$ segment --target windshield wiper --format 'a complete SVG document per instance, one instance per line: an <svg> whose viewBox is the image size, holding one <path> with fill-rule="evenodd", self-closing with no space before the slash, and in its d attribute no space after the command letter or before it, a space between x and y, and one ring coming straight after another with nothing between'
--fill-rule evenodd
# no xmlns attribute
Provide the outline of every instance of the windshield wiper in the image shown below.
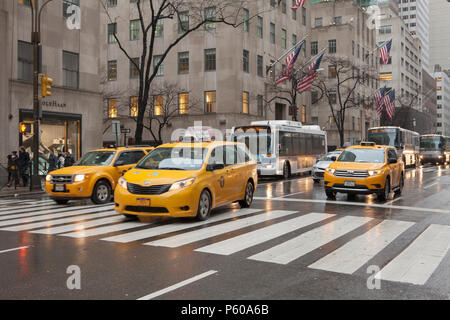
<svg viewBox="0 0 450 320"><path fill-rule="evenodd" d="M184 171L186 169L171 167L165 167L163 168L158 168L161 170L180 170Z"/></svg>

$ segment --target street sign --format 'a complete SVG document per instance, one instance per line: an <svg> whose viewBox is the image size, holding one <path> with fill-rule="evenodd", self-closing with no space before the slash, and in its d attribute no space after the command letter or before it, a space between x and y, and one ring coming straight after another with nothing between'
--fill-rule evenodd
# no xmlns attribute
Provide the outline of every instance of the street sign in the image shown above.
<svg viewBox="0 0 450 320"><path fill-rule="evenodd" d="M121 129L121 133L126 134L127 134L131 133L131 129Z"/></svg>

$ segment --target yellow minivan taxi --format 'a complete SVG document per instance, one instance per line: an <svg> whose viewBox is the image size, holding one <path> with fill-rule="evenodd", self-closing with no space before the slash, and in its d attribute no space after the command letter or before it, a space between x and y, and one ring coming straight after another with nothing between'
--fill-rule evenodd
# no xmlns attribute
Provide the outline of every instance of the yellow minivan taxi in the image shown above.
<svg viewBox="0 0 450 320"><path fill-rule="evenodd" d="M221 206L237 201L243 207L249 207L253 200L253 195L258 182L256 162L252 157L245 144L230 142L194 142L192 143L172 143L159 146L143 159L131 170L119 179L119 185L115 191L114 198L116 211L128 217L147 216L194 217L200 220L206 220L209 216L212 209Z"/></svg>
<svg viewBox="0 0 450 320"><path fill-rule="evenodd" d="M326 169L324 177L324 186L327 197L332 199L335 198L337 192L346 193L350 195L359 194L377 194L379 200L385 201L393 190L397 195L401 194L404 184L404 165L402 160L398 158L395 147L375 145L373 142L362 142L360 146L352 146L345 149L330 166Z"/></svg>
<svg viewBox="0 0 450 320"><path fill-rule="evenodd" d="M61 204L65 204L70 200L89 198L96 204L103 204L110 201L119 178L154 148L148 147L124 147L100 149L91 151L86 154L72 166L63 168L50 172L46 177L46 183L45 190L56 203Z"/></svg>

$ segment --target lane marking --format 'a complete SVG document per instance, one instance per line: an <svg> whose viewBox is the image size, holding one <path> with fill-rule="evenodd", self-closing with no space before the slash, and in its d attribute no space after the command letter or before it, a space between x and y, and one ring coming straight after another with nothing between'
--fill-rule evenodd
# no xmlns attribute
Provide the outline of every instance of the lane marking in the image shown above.
<svg viewBox="0 0 450 320"><path fill-rule="evenodd" d="M24 218L16 219L12 219L5 221L0 221L0 226L6 226L33 222L47 220L64 217L73 216L94 212L111 211L115 206L111 205L106 207L96 207L88 209L80 210L75 210L66 212L49 214L45 215L38 215Z"/></svg>
<svg viewBox="0 0 450 320"><path fill-rule="evenodd" d="M145 243L143 245L167 247L173 248L182 246L191 243L199 241L219 235L238 230L257 224L297 213L297 211L274 210L266 213L240 219L220 224L189 232Z"/></svg>
<svg viewBox="0 0 450 320"><path fill-rule="evenodd" d="M220 215L214 216L209 219L205 221L194 222L186 221L172 223L137 231L101 239L101 240L106 241L117 242L122 243L126 243L152 237L155 236L173 232L191 228L208 224L214 222L222 221L228 219L262 211L261 209L240 209L242 210L231 212L226 212Z"/></svg>
<svg viewBox="0 0 450 320"><path fill-rule="evenodd" d="M169 292L173 291L189 284L197 281L207 277L218 272L219 271L213 270L209 270L211 271L208 271L188 279L161 290L155 292L137 299L138 300L150 300L157 297Z"/></svg>
<svg viewBox="0 0 450 320"><path fill-rule="evenodd" d="M20 250L23 249L29 248L29 246L21 246L23 247L14 248L0 251L0 254L9 252L14 251Z"/></svg>
<svg viewBox="0 0 450 320"><path fill-rule="evenodd" d="M112 216L117 216L116 212L112 210L93 214L82 215L73 217L54 220L44 221L40 222L21 225L3 228L0 229L4 231L21 231L44 227L46 226L50 226L63 224L71 222L75 222L90 219Z"/></svg>
<svg viewBox="0 0 450 320"><path fill-rule="evenodd" d="M55 205L42 204L40 205L25 206L19 207L8 207L0 209L0 215L5 215L17 213L31 212L33 211L54 208L62 207L63 206Z"/></svg>
<svg viewBox="0 0 450 320"><path fill-rule="evenodd" d="M100 227L87 230L82 230L70 233L61 234L58 236L62 236L76 238L85 238L99 235L103 235L109 233L114 232L131 229L150 225L153 223L130 222L124 222L116 225Z"/></svg>
<svg viewBox="0 0 450 320"><path fill-rule="evenodd" d="M399 200L403 199L403 197L397 197L399 198L394 198L394 199L386 203L390 205L391 204Z"/></svg>
<svg viewBox="0 0 450 320"><path fill-rule="evenodd" d="M438 184L438 182L433 182L435 183L432 183L428 185L423 187L425 189L426 189Z"/></svg>
<svg viewBox="0 0 450 320"><path fill-rule="evenodd" d="M450 247L450 226L444 225L438 225L432 224L421 234L400 254L386 265L380 272L375 275L376 278L384 280L409 283L419 285L425 284L446 255Z"/></svg>
<svg viewBox="0 0 450 320"><path fill-rule="evenodd" d="M335 214L313 213L309 213L309 214L278 223L250 232L216 243L199 248L194 251L223 255L230 255L276 238L296 230L324 220L336 216Z"/></svg>
<svg viewBox="0 0 450 320"><path fill-rule="evenodd" d="M108 217L108 218L92 220L93 221L82 222L74 224L50 228L51 227L36 230L29 232L32 233L51 235L54 234L67 232L72 231L82 231L87 228L119 222L123 222L125 218L121 216Z"/></svg>
<svg viewBox="0 0 450 320"><path fill-rule="evenodd" d="M322 246L360 227L374 219L363 217L358 217L346 216L321 226L271 248L249 257L248 259L260 261L276 263L285 265Z"/></svg>
<svg viewBox="0 0 450 320"><path fill-rule="evenodd" d="M365 233L355 238L341 247L312 264L307 267L311 268L347 274L352 274L385 248L401 234L415 224L410 222L391 220L385 220Z"/></svg>
<svg viewBox="0 0 450 320"><path fill-rule="evenodd" d="M294 195L302 194L306 192L304 191L300 192L299 192L283 195L284 196L275 197L276 199L280 199L286 197Z"/></svg>
<svg viewBox="0 0 450 320"><path fill-rule="evenodd" d="M441 213L450 214L450 210L437 209L418 207L401 206L397 206L382 204L377 204L361 203L345 201L322 200L316 199L293 199L285 198L281 199L262 197L254 197L254 200L260 200L283 201L297 202L312 203L320 203L340 205L356 206L365 207L374 207L388 209L394 209L415 211L426 212Z"/></svg>
<svg viewBox="0 0 450 320"><path fill-rule="evenodd" d="M87 206L50 206L49 209L45 208L46 210L42 211L38 211L44 208L32 208L25 210L21 211L11 210L7 212L4 212L0 213L0 216L4 216L9 215L6 217L0 217L0 220L4 220L11 219L18 217L17 218L29 215L40 215L51 213L55 213L65 211L70 211L97 207L101 208L106 206L104 205L99 206L95 205L91 205Z"/></svg>

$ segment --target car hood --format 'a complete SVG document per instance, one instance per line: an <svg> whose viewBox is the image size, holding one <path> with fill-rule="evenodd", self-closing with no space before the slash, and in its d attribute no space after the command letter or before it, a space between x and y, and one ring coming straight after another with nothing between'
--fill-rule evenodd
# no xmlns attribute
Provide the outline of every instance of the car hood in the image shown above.
<svg viewBox="0 0 450 320"><path fill-rule="evenodd" d="M377 170L384 168L384 164L380 163L365 163L345 162L336 162L331 165L330 164L330 168L340 170L358 170L362 171Z"/></svg>
<svg viewBox="0 0 450 320"><path fill-rule="evenodd" d="M95 173L101 171L104 166L70 166L72 167L67 167L56 170L49 173L49 174L54 175L69 175L82 174L86 174Z"/></svg>
<svg viewBox="0 0 450 320"><path fill-rule="evenodd" d="M124 177L127 182L135 184L144 185L146 182L151 184L149 185L155 185L172 184L178 181L189 179L194 177L197 175L197 171L170 170L159 170L137 169L132 169L125 174Z"/></svg>
<svg viewBox="0 0 450 320"><path fill-rule="evenodd" d="M328 167L329 165L333 163L333 161L320 161L316 163L315 166L315 167L319 168L323 168L324 169Z"/></svg>

